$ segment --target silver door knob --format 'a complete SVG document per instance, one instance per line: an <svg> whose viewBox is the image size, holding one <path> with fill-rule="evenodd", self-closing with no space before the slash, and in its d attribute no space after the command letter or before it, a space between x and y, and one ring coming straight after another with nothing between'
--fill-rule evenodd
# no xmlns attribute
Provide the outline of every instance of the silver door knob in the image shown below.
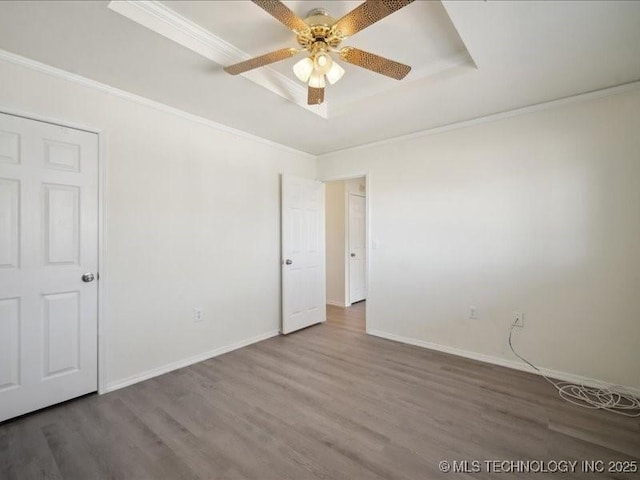
<svg viewBox="0 0 640 480"><path fill-rule="evenodd" d="M86 273L82 275L82 281L88 283L93 281L94 279L95 278L93 273Z"/></svg>
<svg viewBox="0 0 640 480"><path fill-rule="evenodd" d="M351 253L350 255L353 259L354 257L355 259L356 255L355 253Z"/></svg>
<svg viewBox="0 0 640 480"><path fill-rule="evenodd" d="M291 265L293 263L292 260L288 259L286 259L285 262L286 265Z"/></svg>

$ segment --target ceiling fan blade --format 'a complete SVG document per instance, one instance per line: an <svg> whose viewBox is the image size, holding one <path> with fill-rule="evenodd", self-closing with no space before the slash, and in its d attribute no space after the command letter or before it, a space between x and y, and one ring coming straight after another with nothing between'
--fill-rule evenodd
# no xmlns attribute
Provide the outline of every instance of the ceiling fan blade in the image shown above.
<svg viewBox="0 0 640 480"><path fill-rule="evenodd" d="M289 58L300 52L300 50L293 48L286 48L275 51L235 64L230 66L224 67L224 71L230 74L235 75L260 67L276 62Z"/></svg>
<svg viewBox="0 0 640 480"><path fill-rule="evenodd" d="M339 32L343 37L348 37L370 26L383 18L412 3L415 0L368 0L363 3L337 21L333 28L336 33Z"/></svg>
<svg viewBox="0 0 640 480"><path fill-rule="evenodd" d="M340 50L340 55L343 60L354 65L361 67L386 76L399 80L403 79L410 71L412 67L353 47L346 47Z"/></svg>
<svg viewBox="0 0 640 480"><path fill-rule="evenodd" d="M280 0L252 0L253 2L286 26L293 31L300 32L310 28L307 24L285 5Z"/></svg>
<svg viewBox="0 0 640 480"><path fill-rule="evenodd" d="M316 105L321 104L324 100L324 88L320 88L308 87L308 105Z"/></svg>

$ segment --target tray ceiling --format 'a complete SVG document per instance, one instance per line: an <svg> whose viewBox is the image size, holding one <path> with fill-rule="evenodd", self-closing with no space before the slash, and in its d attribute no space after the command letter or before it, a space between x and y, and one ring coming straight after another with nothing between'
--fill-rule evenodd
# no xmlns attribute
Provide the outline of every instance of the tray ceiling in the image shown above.
<svg viewBox="0 0 640 480"><path fill-rule="evenodd" d="M355 109L362 100L389 93L429 78L436 80L444 72L463 66L474 67L474 62L440 2L415 2L343 42L343 46L354 46L412 66L412 70L404 80L398 81L340 61L346 73L342 80L325 90L325 104L318 106L308 106L306 85L297 81L292 72L293 66L302 55L242 74L248 79L308 110L324 118L330 118L346 112L352 105ZM263 10L250 2L226 1L207 2L197 1L156 1L114 0L109 5L110 9L151 30L170 39L220 64L230 64L287 47L297 47L295 35ZM310 8L326 8L334 18L339 18L359 5L359 1L291 1L286 4L301 18L305 18Z"/></svg>
<svg viewBox="0 0 640 480"><path fill-rule="evenodd" d="M97 81L312 154L321 154L604 88L640 80L640 2L592 1L543 2L475 1L416 2L344 42L411 65L414 71L400 83L347 64L345 78L327 89L327 104L324 111L311 111L305 106L306 90L290 71L295 58L251 77L229 76L221 68L233 62L233 57L254 55L295 44L291 33L250 1L140 2L142 6L169 14L174 23L166 22L164 28L152 28L113 10L107 1L80 2L28 1L0 3L0 49ZM360 3L356 1L284 1L301 17L312 7L324 6L337 18ZM176 30L175 19L181 19L192 29Z"/></svg>

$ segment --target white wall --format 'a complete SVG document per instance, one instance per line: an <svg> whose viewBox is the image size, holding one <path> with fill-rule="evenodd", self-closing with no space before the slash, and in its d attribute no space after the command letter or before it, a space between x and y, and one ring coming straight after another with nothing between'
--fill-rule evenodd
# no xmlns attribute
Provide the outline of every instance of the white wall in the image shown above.
<svg viewBox="0 0 640 480"><path fill-rule="evenodd" d="M505 342L513 310L524 310L526 326L515 340L524 354L543 367L640 388L640 172L640 92L636 91L413 140L334 154L317 162L321 178L332 178L369 171L372 238L379 241L379 248L370 252L371 279L368 301L368 329L503 359L512 359ZM279 323L279 173L313 177L316 165L308 156L243 138L86 87L0 61L0 106L101 128L107 133L108 181L107 276L102 278L108 292L108 382L114 385L163 366L276 331ZM204 308L204 322L194 324L190 314L194 305ZM468 306L477 305L480 319L468 320Z"/></svg>
<svg viewBox="0 0 640 480"><path fill-rule="evenodd" d="M243 341L275 332L279 329L280 297L279 173L315 177L315 162L311 157L237 136L65 80L0 61L0 107L31 112L44 116L100 128L107 134L107 270L103 283L107 290L108 320L108 383L114 386L149 371ZM192 307L203 307L204 321L193 323Z"/></svg>
<svg viewBox="0 0 640 480"><path fill-rule="evenodd" d="M342 306L346 305L345 288L346 213L345 202L346 194L346 186L344 180L326 183L325 190L326 256L326 293L327 303Z"/></svg>
<svg viewBox="0 0 640 480"><path fill-rule="evenodd" d="M516 343L525 356L545 368L640 388L640 91L635 91L406 141L336 153L318 161L319 178L334 178L368 170L372 240L379 240L379 247L370 254L371 279L368 302L368 329L419 342L426 342L499 359L513 360L506 342L513 311L525 312L525 328L517 333ZM478 306L479 320L468 320L470 305Z"/></svg>

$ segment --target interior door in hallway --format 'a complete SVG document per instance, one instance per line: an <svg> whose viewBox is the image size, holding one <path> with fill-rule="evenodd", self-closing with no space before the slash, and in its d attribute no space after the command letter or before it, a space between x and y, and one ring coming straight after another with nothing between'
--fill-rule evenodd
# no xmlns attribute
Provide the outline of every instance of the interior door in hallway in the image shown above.
<svg viewBox="0 0 640 480"><path fill-rule="evenodd" d="M367 294L366 275L366 200L363 196L350 193L348 202L349 244L349 303L354 303L365 299Z"/></svg>
<svg viewBox="0 0 640 480"><path fill-rule="evenodd" d="M282 333L286 334L326 320L325 293L325 236L324 203L324 183L313 180L283 175L282 182Z"/></svg>
<svg viewBox="0 0 640 480"><path fill-rule="evenodd" d="M98 140L95 134L0 113L0 421L97 390L97 275L98 253Z"/></svg>

